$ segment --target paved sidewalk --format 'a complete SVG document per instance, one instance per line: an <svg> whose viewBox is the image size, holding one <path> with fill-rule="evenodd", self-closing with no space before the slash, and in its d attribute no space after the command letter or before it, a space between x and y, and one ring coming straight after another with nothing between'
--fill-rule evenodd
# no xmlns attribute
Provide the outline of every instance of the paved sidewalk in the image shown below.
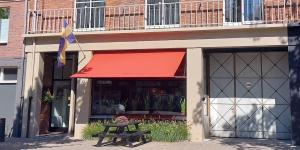
<svg viewBox="0 0 300 150"><path fill-rule="evenodd" d="M0 143L0 150L21 150L25 149L46 150L275 150L289 150L300 149L300 147L295 147L291 146L290 141L269 140L259 139L245 139L227 138L223 138L206 140L202 143L182 142L171 143L155 142L151 142L134 148L130 148L122 146L113 146L95 147L96 141L88 141L76 140L64 135L51 135L47 136L43 136L27 139L20 139L22 138L14 139L9 139L4 143Z"/></svg>

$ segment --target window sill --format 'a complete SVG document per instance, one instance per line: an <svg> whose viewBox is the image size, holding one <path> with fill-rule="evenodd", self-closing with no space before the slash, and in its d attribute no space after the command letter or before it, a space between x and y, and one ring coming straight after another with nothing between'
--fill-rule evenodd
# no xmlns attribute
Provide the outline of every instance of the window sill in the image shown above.
<svg viewBox="0 0 300 150"><path fill-rule="evenodd" d="M16 81L0 81L0 84L16 84L18 82Z"/></svg>
<svg viewBox="0 0 300 150"><path fill-rule="evenodd" d="M6 46L7 44L7 42L0 42L0 46Z"/></svg>

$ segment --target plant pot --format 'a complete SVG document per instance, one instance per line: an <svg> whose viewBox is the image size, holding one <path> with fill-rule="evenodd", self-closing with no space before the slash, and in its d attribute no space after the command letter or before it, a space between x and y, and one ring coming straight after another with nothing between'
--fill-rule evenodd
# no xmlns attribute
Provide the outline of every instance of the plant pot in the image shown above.
<svg viewBox="0 0 300 150"><path fill-rule="evenodd" d="M49 129L50 115L51 110L50 109L50 104L52 103L42 102L41 104L40 119L40 128L39 130L40 134L47 134L49 133Z"/></svg>

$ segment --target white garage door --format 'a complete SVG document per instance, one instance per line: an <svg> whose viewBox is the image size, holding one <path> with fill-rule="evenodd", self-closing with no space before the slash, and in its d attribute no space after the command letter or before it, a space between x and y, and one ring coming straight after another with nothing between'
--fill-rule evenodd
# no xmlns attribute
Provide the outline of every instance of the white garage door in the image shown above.
<svg viewBox="0 0 300 150"><path fill-rule="evenodd" d="M210 99L209 100L210 132L211 136L228 137L269 138L286 139L290 139L291 127L290 102L289 85L288 52L244 52L242 53L211 53L209 56L210 81L209 86Z"/></svg>

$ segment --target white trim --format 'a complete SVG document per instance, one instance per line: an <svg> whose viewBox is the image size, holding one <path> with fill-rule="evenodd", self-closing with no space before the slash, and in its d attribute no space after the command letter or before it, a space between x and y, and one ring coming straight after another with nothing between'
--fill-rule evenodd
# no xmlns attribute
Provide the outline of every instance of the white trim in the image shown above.
<svg viewBox="0 0 300 150"><path fill-rule="evenodd" d="M161 29L168 28L179 28L180 26L180 24L170 24L168 25L148 25L147 24L146 29L160 29L163 28Z"/></svg>
<svg viewBox="0 0 300 150"><path fill-rule="evenodd" d="M174 4L176 4L178 4L179 8L178 7L179 11L178 9L179 14L178 15L180 16L177 16L179 20L179 23L177 24L165 24L164 16L165 18L164 8L165 0L162 0L161 4L162 6L162 10L161 23L163 24L159 25L148 25L148 11L149 13L148 6L148 0L145 0L144 17L145 15L144 25L145 29L157 29L172 28L176 28L180 27L181 17L181 8L180 1L182 0L178 0L178 2L174 2ZM155 6L155 5L156 4L152 5ZM155 23L155 18L154 21ZM169 4L168 2L167 4ZM175 6L176 9L176 5ZM176 14L176 11L175 12Z"/></svg>
<svg viewBox="0 0 300 150"><path fill-rule="evenodd" d="M89 8L90 14L89 12L90 16L89 23L88 27L84 28L85 27L81 28L82 27L78 28L77 27L76 25L77 21L77 13L78 7L77 9L77 4L83 4L88 3L88 1L86 2L77 2L77 0L75 0L74 3L74 9L75 7L73 14L74 12L73 25L73 30L77 32L78 31L104 31L105 29L105 14L106 8L105 4L106 0L96 0L98 1L89 0ZM103 17L103 26L98 28L99 27L93 28L91 28L91 20L94 18L91 18L92 10L92 8L99 8L97 7L93 7L92 5L93 3L97 3L97 2L101 3L105 3L103 4L105 5L98 7L101 8L103 7L103 16L99 16L99 17ZM99 18L100 20L102 19L100 18ZM101 11L100 9L98 10ZM100 24L99 25L100 27Z"/></svg>
<svg viewBox="0 0 300 150"><path fill-rule="evenodd" d="M245 9L244 5L245 1L244 3L245 0L241 0L241 22L226 22L226 12L225 8L226 4L226 0L223 0L223 15L224 13L223 21L223 25L226 26L236 26L247 25L258 24L263 23L263 18L264 14L263 7L264 3L263 5L263 0L260 0L262 8L261 10L262 12L261 20L255 20L249 21L245 21L245 11L244 13Z"/></svg>
<svg viewBox="0 0 300 150"><path fill-rule="evenodd" d="M4 69L9 68L17 69L17 75L18 73L18 68L16 67L0 67L0 84L6 84L17 83L17 79L15 80L4 80Z"/></svg>

